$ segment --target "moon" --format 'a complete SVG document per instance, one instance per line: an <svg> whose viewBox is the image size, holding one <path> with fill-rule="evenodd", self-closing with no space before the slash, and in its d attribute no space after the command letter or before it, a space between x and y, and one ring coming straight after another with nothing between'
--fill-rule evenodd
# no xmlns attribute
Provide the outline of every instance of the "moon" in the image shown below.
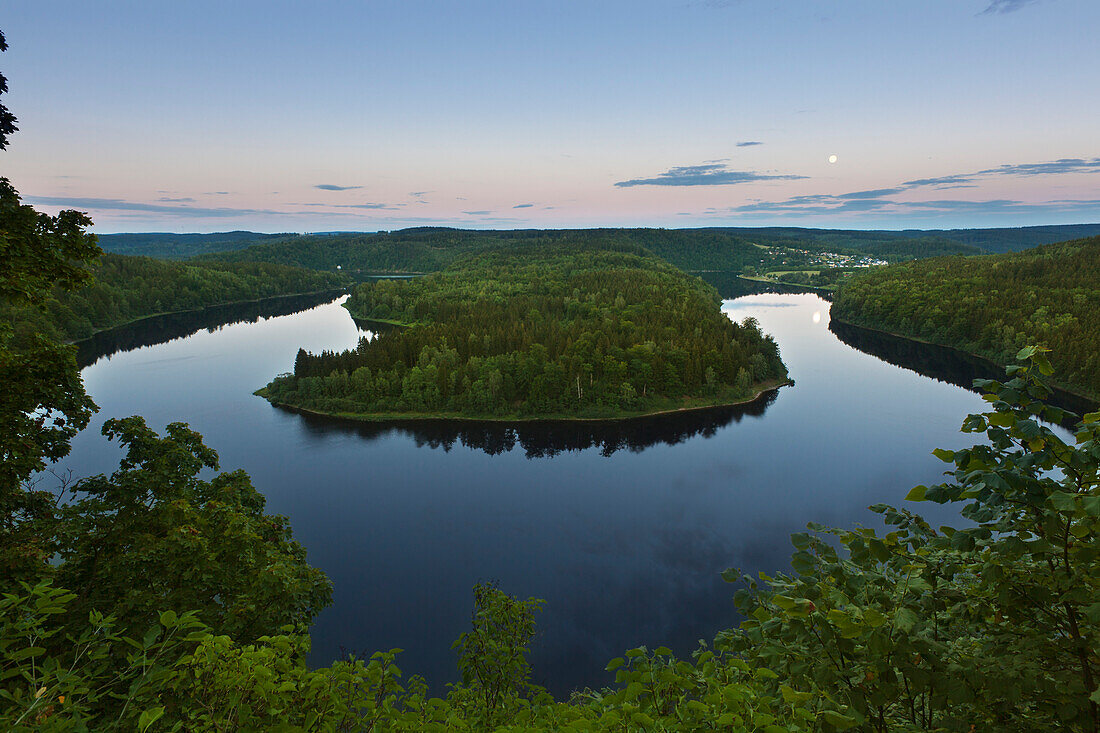
<svg viewBox="0 0 1100 733"><path fill-rule="evenodd" d="M838 160L838 156L835 154L831 154L828 158L828 162L831 164L835 164Z"/></svg>

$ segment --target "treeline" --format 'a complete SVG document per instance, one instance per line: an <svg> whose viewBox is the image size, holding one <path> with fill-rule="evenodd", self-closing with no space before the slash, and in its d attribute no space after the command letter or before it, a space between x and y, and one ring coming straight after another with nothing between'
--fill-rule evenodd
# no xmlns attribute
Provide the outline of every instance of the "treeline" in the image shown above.
<svg viewBox="0 0 1100 733"><path fill-rule="evenodd" d="M264 234L247 231L233 231L206 234L192 233L123 233L98 235L99 246L108 253L154 257L158 259L181 260L208 253L230 251L266 242L297 237L297 234Z"/></svg>
<svg viewBox="0 0 1100 733"><path fill-rule="evenodd" d="M1042 344L1057 353L1060 383L1072 391L1095 398L1100 395L1100 274L1100 236L1015 253L972 258L937 258L870 270L850 279L837 293L832 308L833 319L959 348L1006 365L1025 344Z"/></svg>
<svg viewBox="0 0 1100 733"><path fill-rule="evenodd" d="M788 227L719 227L684 229L522 230L464 230L440 227L419 227L390 232L308 235L235 232L208 234L135 234L103 235L102 245L106 251L178 259L218 253L218 259L251 259L325 269L338 265L376 272L425 272L441 270L457 255L489 242L552 240L588 235L616 235L641 244L686 270L737 270L752 263L746 244L868 255L894 262L954 254L1017 251L1031 247L1100 234L1100 224L1010 228L938 230L841 230ZM248 254L228 256L224 253L251 248Z"/></svg>
<svg viewBox="0 0 1100 733"><path fill-rule="evenodd" d="M341 275L260 262L224 263L178 263L125 255L103 254L91 266L95 281L74 293L55 288L39 308L0 305L0 317L12 326L15 343L24 343L35 334L43 334L54 340L67 341L80 340L100 331L151 315L196 309L218 304L336 288L346 281Z"/></svg>
<svg viewBox="0 0 1100 733"><path fill-rule="evenodd" d="M368 283L358 286L346 305L355 317L406 324L344 353L298 354L293 375L277 378L262 393L271 401L329 413L380 414L431 414L493 417L547 415L595 417L680 407L688 397L710 404L750 397L760 384L786 378L775 342L761 333L755 322L733 323L721 313L714 289L633 245L584 242L518 249L501 247L462 260L444 272L412 280Z"/></svg>
<svg viewBox="0 0 1100 733"><path fill-rule="evenodd" d="M895 233L831 232L827 230L657 229L617 229L478 231L426 227L389 232L301 236L206 256L202 259L222 261L266 261L315 269L381 273L434 272L442 270L457 259L490 246L510 246L518 248L581 241L611 241L642 246L683 270L740 271L747 267L760 271L809 267L819 263L815 256L825 252L853 255L867 255L893 261L955 253L978 254L980 249L942 239L912 239Z"/></svg>

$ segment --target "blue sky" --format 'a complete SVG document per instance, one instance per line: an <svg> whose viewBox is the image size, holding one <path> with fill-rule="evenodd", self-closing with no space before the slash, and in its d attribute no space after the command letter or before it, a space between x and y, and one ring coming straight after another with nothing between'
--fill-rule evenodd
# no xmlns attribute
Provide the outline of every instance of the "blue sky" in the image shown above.
<svg viewBox="0 0 1100 733"><path fill-rule="evenodd" d="M1100 221L1100 2L1082 0L588 0L582 2L363 0L340 2L33 1L8 5L1 22L11 49L0 57L11 92L4 97L22 127L0 158L0 168L29 202L48 212L72 207L90 212L99 231L370 231L428 224L481 228L612 226L814 226L862 228L1009 226Z"/></svg>

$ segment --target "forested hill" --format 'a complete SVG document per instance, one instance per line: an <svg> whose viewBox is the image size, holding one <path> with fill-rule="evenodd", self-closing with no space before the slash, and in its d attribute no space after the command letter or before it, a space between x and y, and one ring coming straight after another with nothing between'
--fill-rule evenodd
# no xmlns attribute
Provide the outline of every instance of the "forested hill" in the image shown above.
<svg viewBox="0 0 1100 733"><path fill-rule="evenodd" d="M348 233L297 237L203 257L211 261L266 261L325 270L399 273L440 271L460 256L494 245L506 245L519 248L556 242L609 241L640 245L684 270L718 270L739 272L748 266L757 270L815 267L825 251L855 256L868 255L892 261L946 254L978 254L982 250L946 240L921 239L915 240L903 237L832 237L818 241L783 235L746 235L737 229L619 229L476 231L433 227L367 234Z"/></svg>
<svg viewBox="0 0 1100 733"><path fill-rule="evenodd" d="M726 227L683 229L510 230L467 230L439 227L421 227L389 232L368 233L340 232L314 235L268 234L240 231L209 234L169 234L165 233L100 235L101 247L110 252L176 259L213 255L218 259L267 261L321 269L334 269L336 265L378 272L438 272L460 254L494 242L528 243L574 239L579 236L617 236L645 246L683 269L737 271L746 266L760 267L760 253L747 249L751 245L866 255L894 262L952 254L1016 251L1035 246L1100 234L1100 223L1016 228L934 230L842 230L789 227Z"/></svg>
<svg viewBox="0 0 1100 733"><path fill-rule="evenodd" d="M900 232L902 235L918 237L931 234L996 253L1019 251L1037 246L1096 236L1100 235L1100 223L1092 224L1037 226L1013 228L971 229L960 229L925 232L917 230Z"/></svg>
<svg viewBox="0 0 1100 733"><path fill-rule="evenodd" d="M835 295L831 317L844 322L956 347L1003 364L1010 363L1019 349L1034 343L1053 348L1057 379L1067 388L1096 400L1100 394L1100 236L1010 253L972 258L952 257L918 261L869 270L851 279Z"/></svg>
<svg viewBox="0 0 1100 733"><path fill-rule="evenodd" d="M739 401L787 378L775 343L751 321L737 325L722 314L716 290L634 245L587 241L525 248L500 247L459 260L443 272L412 280L360 284L346 305L356 317L410 324L404 328L389 329L352 351L311 355L299 351L294 374L277 378L260 393L273 402L329 413L374 417L456 416L501 418L564 417L610 417Z"/></svg>
<svg viewBox="0 0 1100 733"><path fill-rule="evenodd" d="M187 233L183 234L165 233L127 233L98 235L98 243L105 252L153 257L158 259L181 260L208 253L230 251L261 243L296 237L296 234L264 234L247 231L233 231L207 234Z"/></svg>
<svg viewBox="0 0 1100 733"><path fill-rule="evenodd" d="M911 259L956 254L998 253L1022 250L1037 246L1100 235L1100 223L1002 228L932 230L841 230L792 227L722 228L713 230L764 243L773 243L789 240L844 250L855 250L889 259Z"/></svg>
<svg viewBox="0 0 1100 733"><path fill-rule="evenodd" d="M320 291L341 286L346 280L340 275L266 263L186 263L166 262L144 257L104 254L93 265L95 281L75 293L55 289L42 308L0 306L0 318L13 324L17 342L22 343L35 334L43 334L54 340L71 341L85 338L96 332L156 314L197 309L213 305L291 294Z"/></svg>

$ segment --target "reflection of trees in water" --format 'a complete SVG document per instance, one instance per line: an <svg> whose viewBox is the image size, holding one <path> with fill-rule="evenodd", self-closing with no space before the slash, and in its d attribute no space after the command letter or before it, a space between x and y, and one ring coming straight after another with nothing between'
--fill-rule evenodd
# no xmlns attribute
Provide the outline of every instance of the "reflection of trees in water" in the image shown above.
<svg viewBox="0 0 1100 733"><path fill-rule="evenodd" d="M120 352L167 342L205 330L212 332L223 326L243 322L253 323L260 319L292 314L331 301L339 291L335 290L312 294L283 296L248 302L211 306L200 310L156 316L101 332L77 343L78 352L77 359L80 368L91 365L101 358Z"/></svg>
<svg viewBox="0 0 1100 733"><path fill-rule="evenodd" d="M493 455L506 453L520 447L528 458L548 458L563 452L599 448L602 455L609 456L621 450L640 452L657 444L673 445L697 436L710 437L720 429L747 417L760 417L775 400L778 393L777 389L766 393L751 403L611 421L559 421L507 422L445 420L416 420L381 422L361 422L300 413L305 427L314 434L353 433L366 440L374 440L393 434L410 436L421 447L439 448L448 451L457 444ZM294 412L293 408L276 408Z"/></svg>
<svg viewBox="0 0 1100 733"><path fill-rule="evenodd" d="M905 368L927 377L959 386L980 394L973 386L974 379L994 379L1000 381L1005 379L1005 369L992 362L956 349L912 340L882 332L863 328L832 319L829 328L842 342L860 351L874 356L893 365ZM1080 415L1095 409L1095 405L1084 398L1056 389L1051 403Z"/></svg>
<svg viewBox="0 0 1100 733"><path fill-rule="evenodd" d="M739 273L730 271L688 271L693 275L697 276L716 288L723 299L732 299L743 296L767 293L792 294L814 293L827 299L830 297L826 292L812 288L793 286L780 283L769 283L741 278Z"/></svg>

